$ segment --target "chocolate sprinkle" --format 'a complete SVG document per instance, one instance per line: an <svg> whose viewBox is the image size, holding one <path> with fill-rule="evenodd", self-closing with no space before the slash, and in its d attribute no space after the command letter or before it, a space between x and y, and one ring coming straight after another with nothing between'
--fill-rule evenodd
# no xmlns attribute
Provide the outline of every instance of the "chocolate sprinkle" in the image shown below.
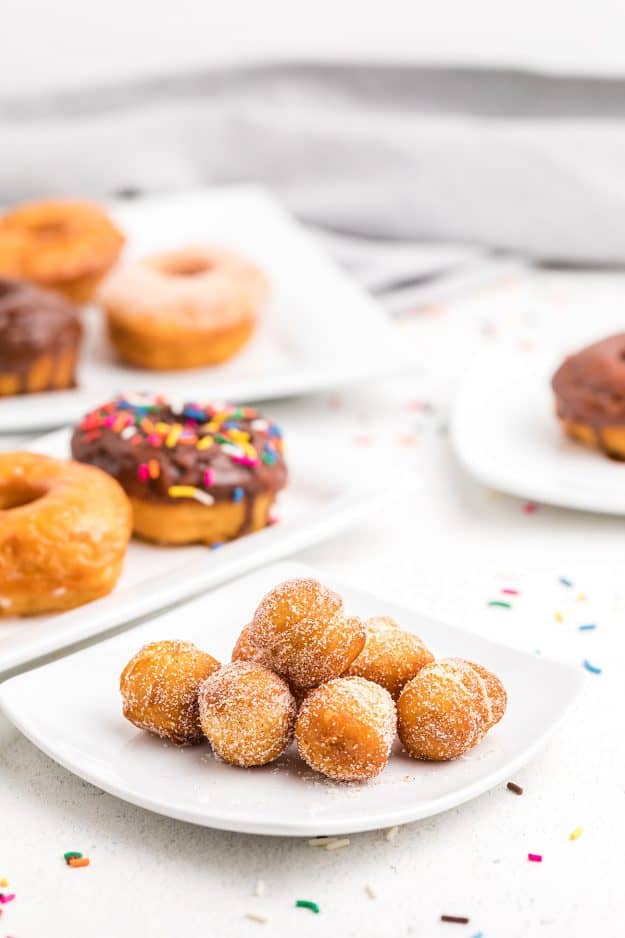
<svg viewBox="0 0 625 938"><path fill-rule="evenodd" d="M513 782L507 782L507 789L514 793L518 795L523 795L523 788L517 784Z"/></svg>

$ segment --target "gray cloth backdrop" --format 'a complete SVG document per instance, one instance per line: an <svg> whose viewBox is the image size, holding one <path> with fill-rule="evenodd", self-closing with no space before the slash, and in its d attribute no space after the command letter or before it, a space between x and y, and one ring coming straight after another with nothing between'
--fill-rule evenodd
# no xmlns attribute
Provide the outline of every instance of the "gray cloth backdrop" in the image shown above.
<svg viewBox="0 0 625 938"><path fill-rule="evenodd" d="M437 270L463 255L451 245L472 245L463 257L475 256L475 247L556 263L622 265L625 261L625 80L557 77L520 72L385 66L324 66L320 65L217 70L21 100L0 98L0 201L8 202L49 193L106 195L121 190L154 190L240 180L264 181L307 223L354 238L426 243L422 257L435 258L416 270Z"/></svg>

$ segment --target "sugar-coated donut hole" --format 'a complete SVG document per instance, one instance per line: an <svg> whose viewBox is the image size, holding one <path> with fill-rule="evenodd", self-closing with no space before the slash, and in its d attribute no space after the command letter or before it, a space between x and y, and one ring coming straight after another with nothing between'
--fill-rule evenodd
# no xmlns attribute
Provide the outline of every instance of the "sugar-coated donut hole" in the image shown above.
<svg viewBox="0 0 625 938"><path fill-rule="evenodd" d="M0 488L0 510L10 510L20 508L28 505L36 501L47 494L47 489L43 486L37 486L30 484L25 480L18 480L8 485Z"/></svg>

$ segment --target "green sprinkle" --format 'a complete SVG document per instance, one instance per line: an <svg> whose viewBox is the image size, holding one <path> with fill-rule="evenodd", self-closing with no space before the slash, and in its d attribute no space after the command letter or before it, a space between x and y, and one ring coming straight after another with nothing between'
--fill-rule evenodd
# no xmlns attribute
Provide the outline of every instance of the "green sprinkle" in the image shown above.
<svg viewBox="0 0 625 938"><path fill-rule="evenodd" d="M76 851L68 851L64 853L64 859L67 863L71 859L82 859L84 855L80 852Z"/></svg>
<svg viewBox="0 0 625 938"><path fill-rule="evenodd" d="M504 601L499 600L496 600L488 602L488 606L493 607L508 608L506 609L512 608L511 603Z"/></svg>
<svg viewBox="0 0 625 938"><path fill-rule="evenodd" d="M295 901L295 906L299 908L304 908L308 909L318 915L320 911L318 904L312 901L299 899Z"/></svg>

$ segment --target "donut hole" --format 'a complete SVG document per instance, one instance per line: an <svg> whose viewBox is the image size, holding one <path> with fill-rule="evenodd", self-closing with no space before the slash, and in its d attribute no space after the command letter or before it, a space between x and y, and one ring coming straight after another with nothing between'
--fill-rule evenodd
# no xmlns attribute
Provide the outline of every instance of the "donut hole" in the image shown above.
<svg viewBox="0 0 625 938"><path fill-rule="evenodd" d="M34 486L27 483L14 483L7 487L0 488L0 510L10 510L23 507L34 502L43 497L46 493L46 489L42 486Z"/></svg>
<svg viewBox="0 0 625 938"><path fill-rule="evenodd" d="M162 272L173 276L184 277L192 277L207 273L214 268L213 263L205 257L188 255L172 257L161 263L160 268Z"/></svg>

